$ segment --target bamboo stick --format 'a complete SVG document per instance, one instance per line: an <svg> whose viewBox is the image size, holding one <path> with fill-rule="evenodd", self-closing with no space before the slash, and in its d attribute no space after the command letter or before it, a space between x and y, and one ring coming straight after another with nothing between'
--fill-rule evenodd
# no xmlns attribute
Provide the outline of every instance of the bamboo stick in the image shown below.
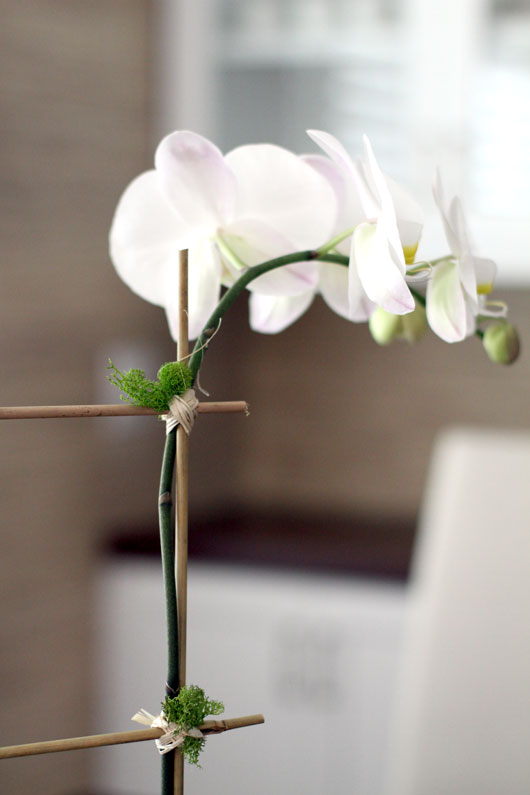
<svg viewBox="0 0 530 795"><path fill-rule="evenodd" d="M27 406L18 406L0 407L0 420L19 419L60 418L81 418L111 416L155 416L159 414L156 410L123 403L124 404L75 405ZM202 414L219 413L248 413L248 404L244 401L209 401L199 403L198 412Z"/></svg>
<svg viewBox="0 0 530 795"><path fill-rule="evenodd" d="M138 730L103 734L10 746L0 747L0 759L10 758L84 749L158 739L165 731L157 727ZM199 728L205 735L221 733L230 730L264 723L264 716L259 714L229 719L205 721Z"/></svg>
<svg viewBox="0 0 530 795"><path fill-rule="evenodd" d="M186 679L187 619L187 577L188 555L188 477L189 441L185 430L179 425L176 431L177 436L176 465L176 513L175 570L177 594L177 613L179 648L179 688L184 687ZM177 359L182 360L188 356L188 250L179 252L179 293ZM184 795L184 757L180 750L175 755L174 795Z"/></svg>

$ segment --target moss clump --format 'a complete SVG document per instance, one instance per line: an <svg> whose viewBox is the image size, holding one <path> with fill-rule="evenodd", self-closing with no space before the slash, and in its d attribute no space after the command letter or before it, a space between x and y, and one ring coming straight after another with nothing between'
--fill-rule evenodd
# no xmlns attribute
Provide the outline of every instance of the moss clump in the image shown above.
<svg viewBox="0 0 530 795"><path fill-rule="evenodd" d="M199 727L208 715L218 715L224 711L224 704L219 701L211 700L205 696L204 690L194 684L182 688L176 697L172 698L167 696L162 704L162 712L168 723L176 724L178 731L187 730ZM184 756L189 763L201 767L198 763L199 756L206 742L205 738L186 737L182 748Z"/></svg>
<svg viewBox="0 0 530 795"><path fill-rule="evenodd" d="M143 370L134 368L122 374L110 359L108 368L111 372L106 378L121 391L120 398L134 405L151 408L160 413L168 412L169 408L169 403L175 395L181 395L192 386L192 375L188 366L183 362L172 362L164 364L158 371L157 380L147 379Z"/></svg>

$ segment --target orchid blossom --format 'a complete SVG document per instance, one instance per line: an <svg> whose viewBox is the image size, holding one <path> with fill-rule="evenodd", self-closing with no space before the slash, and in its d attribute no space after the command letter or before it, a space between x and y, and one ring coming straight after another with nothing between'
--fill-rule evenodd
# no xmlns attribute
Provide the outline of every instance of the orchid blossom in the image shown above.
<svg viewBox="0 0 530 795"><path fill-rule="evenodd" d="M426 298L427 318L432 330L445 341L452 342L461 341L475 332L477 316L492 317L504 317L507 311L504 304L487 302L486 297L492 290L497 266L492 260L480 258L472 254L465 220L460 200L455 196L448 206L445 201L440 175L438 170L435 175L433 190L434 199L441 216L451 255L436 264L427 286Z"/></svg>
<svg viewBox="0 0 530 795"><path fill-rule="evenodd" d="M393 314L406 314L414 309L414 300L406 283L407 265L413 262L422 228L422 212L414 200L395 182L384 176L378 165L368 138L364 136L365 161L358 159L354 162L341 144L334 136L322 131L310 130L308 134L338 166L346 182L346 201L352 211L347 221L346 231L350 228L351 237L349 251L348 286L349 318L356 321L366 321L376 305ZM338 188L336 175L332 184Z"/></svg>
<svg viewBox="0 0 530 795"><path fill-rule="evenodd" d="M250 321L252 329L270 333L281 331L297 319L309 306L318 291L330 308L344 318L359 322L367 321L378 305L395 314L404 314L414 310L414 300L405 281L406 265L413 262L421 230L422 212L414 201L392 180L383 176L375 159L368 138L364 138L366 163L354 163L337 139L325 132L308 131L309 136L330 156L309 155L301 157L327 180L334 192L338 209L332 245L326 247L349 257L349 267L323 261L318 263L318 284L293 297L266 295L252 295L250 302ZM400 220L396 219L395 205L400 209Z"/></svg>
<svg viewBox="0 0 530 795"><path fill-rule="evenodd" d="M129 287L142 298L165 308L172 336L177 337L178 251L189 248L189 319L190 339L196 339L218 301L222 284L231 284L246 267L298 250L312 249L330 237L335 222L336 208L334 194L328 183L311 167L286 149L268 144L240 146L224 156L212 142L192 132L178 131L164 138L156 151L155 168L140 175L126 189L116 209L110 235L110 254L117 272ZM250 285L250 290L283 297L301 296L317 284L318 268L315 262L300 262L263 275Z"/></svg>

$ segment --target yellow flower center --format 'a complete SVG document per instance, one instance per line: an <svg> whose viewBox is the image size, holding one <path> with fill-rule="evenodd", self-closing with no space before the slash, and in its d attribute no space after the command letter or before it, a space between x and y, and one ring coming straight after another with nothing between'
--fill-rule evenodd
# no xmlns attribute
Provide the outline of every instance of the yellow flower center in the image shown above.
<svg viewBox="0 0 530 795"><path fill-rule="evenodd" d="M493 284L494 283L491 282L487 283L477 284L477 294L482 295L486 295L491 293L493 289Z"/></svg>
<svg viewBox="0 0 530 795"><path fill-rule="evenodd" d="M413 264L415 256L417 251L418 243L411 246L403 246L403 250L406 264L408 265Z"/></svg>

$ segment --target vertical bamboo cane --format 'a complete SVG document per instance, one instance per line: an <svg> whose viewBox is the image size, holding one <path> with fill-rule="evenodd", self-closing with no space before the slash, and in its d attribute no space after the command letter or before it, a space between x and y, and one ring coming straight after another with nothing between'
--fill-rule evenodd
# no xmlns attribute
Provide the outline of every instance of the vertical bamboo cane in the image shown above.
<svg viewBox="0 0 530 795"><path fill-rule="evenodd" d="M176 483L177 500L176 523L176 556L175 560L177 591L177 606L179 645L179 688L184 687L186 680L186 642L187 620L187 573L188 551L188 436L180 424L177 428L177 462ZM177 358L182 359L188 354L188 253L187 250L179 252L179 314ZM184 785L184 755L179 751L175 756L175 795L183 795Z"/></svg>

